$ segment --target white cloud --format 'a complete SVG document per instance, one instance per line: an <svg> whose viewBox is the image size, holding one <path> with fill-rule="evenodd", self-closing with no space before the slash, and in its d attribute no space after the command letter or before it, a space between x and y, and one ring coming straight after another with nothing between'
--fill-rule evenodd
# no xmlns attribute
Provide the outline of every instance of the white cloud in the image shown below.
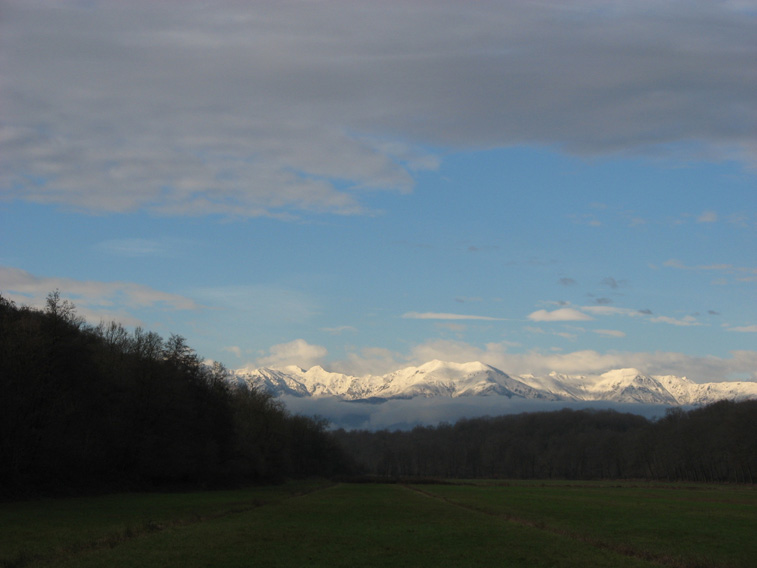
<svg viewBox="0 0 757 568"><path fill-rule="evenodd" d="M424 312L426 313L408 312L402 315L402 318L407 319L419 319L442 320L474 320L497 321L503 321L502 318L497 318L485 316L467 315L462 314L446 313Z"/></svg>
<svg viewBox="0 0 757 568"><path fill-rule="evenodd" d="M701 265L690 266L677 259L669 259L663 263L663 267L674 268L683 270L702 271L718 271L730 274L742 274L757 275L757 268L749 267L742 267L724 263L719 264ZM750 281L754 279L751 275L737 280L742 281Z"/></svg>
<svg viewBox="0 0 757 568"><path fill-rule="evenodd" d="M747 326L741 326L731 327L726 330L728 331L748 333L757 333L757 325L749 325Z"/></svg>
<svg viewBox="0 0 757 568"><path fill-rule="evenodd" d="M352 352L348 353L346 359L329 363L329 368L335 371L356 376L375 375L379 375L387 373L402 367L406 365L408 361L407 357L402 357L397 353L385 348L364 348L357 352Z"/></svg>
<svg viewBox="0 0 757 568"><path fill-rule="evenodd" d="M138 325L142 323L128 311L147 307L171 310L197 310L202 308L191 298L154 289L147 286L130 282L117 282L83 281L66 278L37 276L17 268L0 266L0 291L16 302L38 308L44 307L46 296L57 288L62 296L74 302L77 307L77 312L91 322L116 320L126 325Z"/></svg>
<svg viewBox="0 0 757 568"><path fill-rule="evenodd" d="M561 308L550 312L542 309L529 314L528 319L539 322L566 321L583 321L592 320L593 318L589 315L573 308Z"/></svg>
<svg viewBox="0 0 757 568"><path fill-rule="evenodd" d="M611 306L602 305L600 306L582 306L581 310L585 311L598 316L610 316L617 315L631 317L641 317L647 314L646 313L634 309Z"/></svg>
<svg viewBox="0 0 757 568"><path fill-rule="evenodd" d="M340 335L345 332L357 332L357 329L355 327L347 325L341 325L343 326L321 328L322 331L335 335Z"/></svg>
<svg viewBox="0 0 757 568"><path fill-rule="evenodd" d="M365 214L361 190L411 191L416 171L438 168L439 159L422 148L477 148L529 144L557 148L577 154L644 153L678 147L713 159L734 158L755 164L754 135L743 125L755 123L755 76L745 72L757 57L754 41L754 15L722 2L618 2L598 8L594 1L563 3L460 3L452 0L384 3L332 1L309 3L282 0L263 4L224 1L188 6L176 1L85 2L5 0L0 25L3 59L0 189L8 198L61 204L85 210L126 212L141 209L168 215L295 216L302 213Z"/></svg>
<svg viewBox="0 0 757 568"><path fill-rule="evenodd" d="M310 344L301 338L290 342L272 346L269 350L269 354L256 360L255 365L259 367L281 367L291 365L296 365L306 369L319 364L323 361L328 352L325 347Z"/></svg>
<svg viewBox="0 0 757 568"><path fill-rule="evenodd" d="M228 346L223 348L223 350L229 352L233 354L238 358L242 358L242 351L240 347L238 346Z"/></svg>
<svg viewBox="0 0 757 568"><path fill-rule="evenodd" d="M622 338L626 336L625 332L619 330L597 329L592 331L594 333L605 336L612 337Z"/></svg>
<svg viewBox="0 0 757 568"><path fill-rule="evenodd" d="M703 325L693 316L689 315L682 318L676 318L668 316L656 316L652 317L652 313L646 310L645 311L609 306L585 306L580 309L596 315L603 316L609 316L616 315L636 318L641 317L647 318L649 322L656 323L662 323L679 326L696 326Z"/></svg>
<svg viewBox="0 0 757 568"><path fill-rule="evenodd" d="M666 408L660 405L622 404L603 402L584 402L580 403L550 402L501 397L421 398L406 400L390 400L381 404L347 402L334 398L316 398L283 396L282 401L291 412L329 418L334 428L380 430L410 429L419 424L435 425L441 422L455 422L462 418L470 418L530 412L557 411L565 408L578 409L611 409L645 415L650 418L658 418L664 416Z"/></svg>
<svg viewBox="0 0 757 568"><path fill-rule="evenodd" d="M593 350L582 350L564 353L535 350L517 353L509 352L514 346L509 342L488 343L482 347L459 341L437 339L415 345L407 355L381 349L364 351L352 354L345 360L328 364L329 368L353 375L382 374L411 365L418 365L436 359L460 363L478 361L491 365L509 374L515 375L526 374L544 375L553 372L576 375L594 375L621 368L636 368L647 374L685 376L697 382L715 382L737 377L747 376L757 381L757 351L732 351L729 358L710 356L696 356L675 352L627 352L611 351L603 353Z"/></svg>
<svg viewBox="0 0 757 568"><path fill-rule="evenodd" d="M702 324L697 321L695 317L691 316L686 316L683 318L676 318L665 316L658 316L656 317L650 318L650 321L656 323L665 323L678 326L698 326Z"/></svg>
<svg viewBox="0 0 757 568"><path fill-rule="evenodd" d="M718 221L718 214L714 211L703 211L697 219L697 222L702 223L714 223Z"/></svg>

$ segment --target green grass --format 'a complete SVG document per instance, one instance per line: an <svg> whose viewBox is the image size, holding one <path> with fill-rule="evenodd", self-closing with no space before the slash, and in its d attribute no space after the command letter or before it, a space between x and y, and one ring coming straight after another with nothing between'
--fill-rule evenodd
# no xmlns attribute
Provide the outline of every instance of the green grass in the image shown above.
<svg viewBox="0 0 757 568"><path fill-rule="evenodd" d="M129 540L173 526L182 526L233 514L315 489L324 485L321 481L297 483L232 491L218 491L183 493L131 493L79 498L49 499L0 504L0 568L46 565L48 560L66 558L90 550L102 548L113 548Z"/></svg>
<svg viewBox="0 0 757 568"><path fill-rule="evenodd" d="M563 486L556 484L401 485L292 483L280 486L239 491L184 494L141 494L0 504L0 567L218 567L347 567L532 566L536 567L751 566L757 554L753 540L757 530L757 491L750 487L646 486L586 484Z"/></svg>
<svg viewBox="0 0 757 568"><path fill-rule="evenodd" d="M618 483L584 483L575 484L555 483L542 484L522 483L503 485L447 486L424 486L419 489L447 502L487 514L510 519L525 525L538 526L546 531L567 535L601 547L678 566L754 566L757 558L757 490L752 486L725 485L715 486L680 484L675 485Z"/></svg>

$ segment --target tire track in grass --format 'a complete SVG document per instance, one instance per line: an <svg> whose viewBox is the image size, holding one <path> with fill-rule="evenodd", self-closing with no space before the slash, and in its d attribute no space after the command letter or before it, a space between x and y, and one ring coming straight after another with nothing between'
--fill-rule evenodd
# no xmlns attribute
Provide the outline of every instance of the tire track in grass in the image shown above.
<svg viewBox="0 0 757 568"><path fill-rule="evenodd" d="M674 568L712 568L716 566L728 568L722 564L717 564L707 560L686 559L666 554L656 553L635 548L629 545L615 543L592 537L584 534L550 526L540 520L536 521L507 513L488 510L477 506L459 502L412 485L402 484L405 489L415 493L455 507L481 514L502 519L523 526L547 532L581 542L590 546L664 566Z"/></svg>
<svg viewBox="0 0 757 568"><path fill-rule="evenodd" d="M17 554L15 558L7 559L0 559L0 568L25 568L29 566L43 566L48 563L66 561L78 555L104 549L113 548L136 539L172 528L193 526L198 524L248 512L267 505L276 504L307 495L333 487L335 483L330 482L307 488L302 488L278 499L267 500L256 498L246 501L241 501L237 504L230 503L228 507L214 513L202 514L196 514L159 522L148 520L135 527L130 525L123 529L111 532L93 540L64 546L51 553L45 554L34 554L23 550Z"/></svg>

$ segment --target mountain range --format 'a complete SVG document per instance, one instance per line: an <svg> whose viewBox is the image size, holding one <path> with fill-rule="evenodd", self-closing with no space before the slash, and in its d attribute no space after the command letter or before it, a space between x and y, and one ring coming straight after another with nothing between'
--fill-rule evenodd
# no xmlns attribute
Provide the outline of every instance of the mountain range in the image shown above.
<svg viewBox="0 0 757 568"><path fill-rule="evenodd" d="M736 400L757 399L757 381L696 383L684 377L647 375L635 369L617 369L598 375L566 375L553 372L545 376L521 375L513 377L494 367L480 362L456 363L434 360L419 366L411 366L383 375L352 376L328 371L318 365L306 370L296 366L277 368L240 369L233 372L233 380L251 387L261 388L276 396L288 395L298 397L335 397L342 400L380 403L388 400L443 397L451 398L479 396L516 398L549 401L603 401L621 403L661 404L671 406L702 405L725 399Z"/></svg>

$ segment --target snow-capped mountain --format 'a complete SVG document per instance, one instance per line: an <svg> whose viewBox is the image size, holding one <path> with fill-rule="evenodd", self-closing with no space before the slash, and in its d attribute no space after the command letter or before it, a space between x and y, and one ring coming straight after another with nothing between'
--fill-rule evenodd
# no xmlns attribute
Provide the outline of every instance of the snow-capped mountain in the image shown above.
<svg viewBox="0 0 757 568"><path fill-rule="evenodd" d="M275 396L288 395L300 397L336 397L344 400L379 402L392 399L429 398L438 397L503 396L509 398L538 399L545 401L598 401L673 405L701 405L724 399L738 400L757 399L757 382L728 382L697 384L684 377L646 375L635 369L621 369L594 376L576 376L553 373L542 377L524 375L514 378L498 369L480 362L454 363L434 360L417 367L408 367L383 375L370 375L358 377L327 371L318 365L307 370L292 366L276 369L241 369L234 372L234 379L240 383L267 390Z"/></svg>

